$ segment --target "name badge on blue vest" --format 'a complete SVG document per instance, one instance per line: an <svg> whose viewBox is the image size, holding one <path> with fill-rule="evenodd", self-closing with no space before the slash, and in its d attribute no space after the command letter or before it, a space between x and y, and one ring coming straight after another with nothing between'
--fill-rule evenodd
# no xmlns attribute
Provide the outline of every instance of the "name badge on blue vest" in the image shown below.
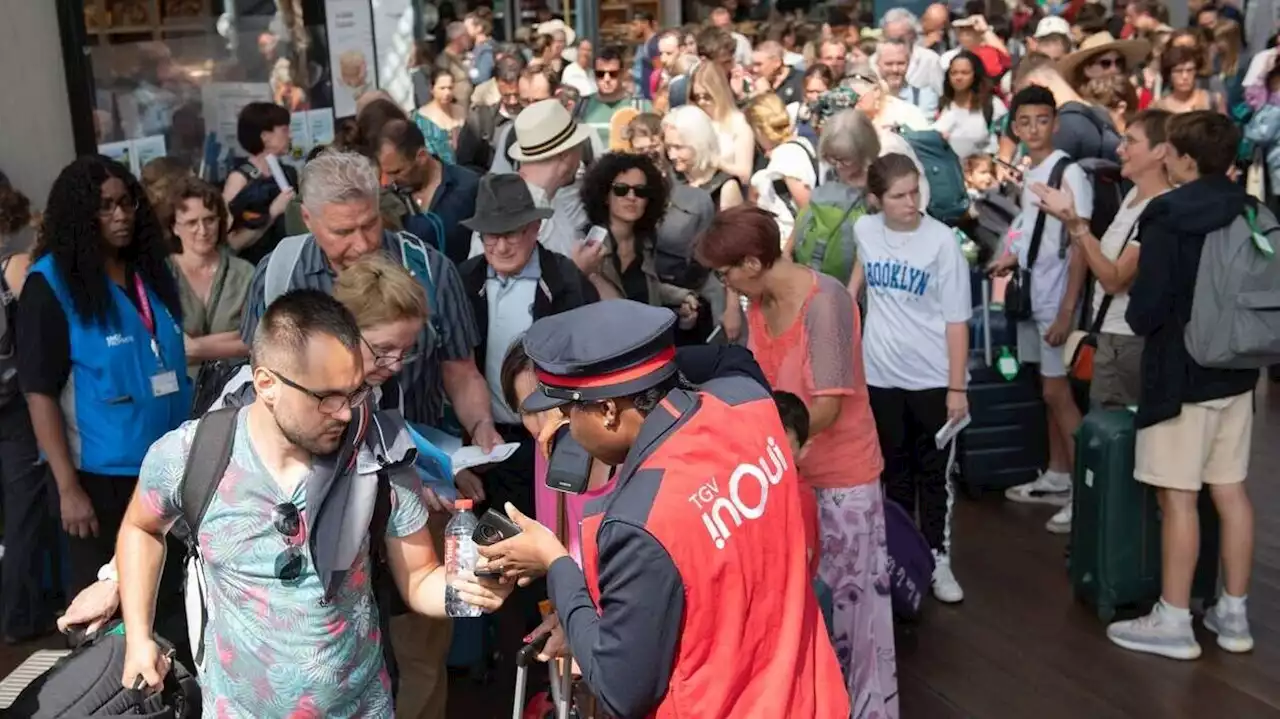
<svg viewBox="0 0 1280 719"><path fill-rule="evenodd" d="M179 392L177 373L172 370L158 372L150 377L152 391L154 397L162 397ZM151 348L159 366L164 368L164 362L157 342L153 335L150 341Z"/></svg>

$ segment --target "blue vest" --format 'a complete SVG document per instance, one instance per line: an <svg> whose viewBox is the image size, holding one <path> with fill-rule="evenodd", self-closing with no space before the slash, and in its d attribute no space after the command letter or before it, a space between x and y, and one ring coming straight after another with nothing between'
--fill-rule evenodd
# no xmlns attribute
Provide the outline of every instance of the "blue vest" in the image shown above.
<svg viewBox="0 0 1280 719"><path fill-rule="evenodd" d="M187 419L191 408L191 386L187 375L183 331L151 288L146 288L156 325L156 337L163 363L162 368L151 348L151 337L134 304L114 282L108 282L114 303L113 320L101 326L79 316L52 256L45 256L32 266L30 272L43 274L63 309L68 321L70 345L71 373L60 399L73 461L81 471L106 475L137 476L143 459L152 443ZM168 370L175 372L179 391L160 397L154 396L151 377Z"/></svg>

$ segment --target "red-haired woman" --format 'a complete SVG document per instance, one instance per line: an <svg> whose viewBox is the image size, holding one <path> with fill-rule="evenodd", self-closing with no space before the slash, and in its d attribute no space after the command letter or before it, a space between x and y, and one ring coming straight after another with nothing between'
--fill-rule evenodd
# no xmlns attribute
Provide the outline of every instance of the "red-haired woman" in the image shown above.
<svg viewBox="0 0 1280 719"><path fill-rule="evenodd" d="M896 717L898 713L896 671L883 502L879 479L883 464L870 408L861 355L859 317L851 296L841 281L795 263L782 254L778 225L772 214L752 205L742 205L719 213L698 244L698 261L713 269L726 286L752 300L747 314L749 346L773 388L793 393L804 401L810 413L809 439L796 463L801 477L816 494L822 543L819 576L833 591L833 639L847 682L856 717Z"/></svg>

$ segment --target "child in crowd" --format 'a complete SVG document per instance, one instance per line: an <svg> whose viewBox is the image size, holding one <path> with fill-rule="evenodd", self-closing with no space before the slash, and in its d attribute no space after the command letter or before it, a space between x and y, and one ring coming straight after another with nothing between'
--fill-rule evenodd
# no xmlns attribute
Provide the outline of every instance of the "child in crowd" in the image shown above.
<svg viewBox="0 0 1280 719"><path fill-rule="evenodd" d="M1151 201L1142 217L1139 237L1142 247L1125 317L1135 334L1144 338L1141 385L1136 420L1135 479L1156 488L1162 513L1162 594L1152 613L1133 620L1117 622L1108 627L1108 637L1120 647L1182 660L1196 659L1202 653L1191 624L1190 594L1200 549L1199 493L1207 486L1219 516L1223 594L1203 618L1206 629L1217 635L1218 646L1229 652L1249 652L1254 647L1245 607L1254 551L1254 512L1244 484L1249 467L1257 370L1212 369L1201 366L1188 355L1183 330L1190 321L1201 254L1208 235L1233 223L1253 201L1227 176L1235 160L1240 135L1230 118L1210 110L1176 115L1168 121L1165 166L1176 188Z"/></svg>
<svg viewBox="0 0 1280 719"><path fill-rule="evenodd" d="M803 401L793 393L776 389L773 394L793 457L798 459L808 439L810 420L810 414ZM817 576L820 553L820 539L817 512L817 501L812 489L802 483L800 487L801 495L801 506L805 524L807 543L807 555L813 576Z"/></svg>
<svg viewBox="0 0 1280 719"><path fill-rule="evenodd" d="M971 198L975 199L983 193L996 185L995 164L992 156L985 154L977 154L966 157L964 172L966 187Z"/></svg>
<svg viewBox="0 0 1280 719"><path fill-rule="evenodd" d="M1062 165L1058 187L1073 194L1077 216L1090 219L1093 205L1092 189L1082 169L1063 151L1054 149L1053 138L1058 126L1057 107L1053 93L1043 87L1031 85L1014 95L1010 113L1016 138L1025 145L1030 166L1024 174L1020 215L1015 221L1011 252L996 260L992 267L997 274L1005 274L1017 267L1026 270L1031 282L1022 288L1030 297L1032 318L1018 326L1019 355L1023 361L1039 363L1049 428L1049 466L1035 481L1008 489L1005 496L1012 501L1063 506L1070 502L1071 472L1074 454L1074 434L1082 419L1072 394L1061 348L1073 326L1076 305L1087 274L1085 264L1073 254L1062 222L1042 213L1032 187L1041 184L1051 185L1055 169ZM1035 241L1037 223L1041 222L1039 243ZM1034 257L1030 249L1037 243Z"/></svg>

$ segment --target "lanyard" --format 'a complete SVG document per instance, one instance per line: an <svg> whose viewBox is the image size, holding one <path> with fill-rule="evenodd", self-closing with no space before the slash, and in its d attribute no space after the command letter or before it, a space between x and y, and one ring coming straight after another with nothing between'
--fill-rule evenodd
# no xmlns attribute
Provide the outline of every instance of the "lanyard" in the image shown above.
<svg viewBox="0 0 1280 719"><path fill-rule="evenodd" d="M156 324L151 305L142 280L139 275L134 273L134 289L138 302L138 310L141 320L149 333L150 347L160 368L165 368L165 362L156 338Z"/></svg>
<svg viewBox="0 0 1280 719"><path fill-rule="evenodd" d="M155 320L149 300L142 281L139 275L135 273L133 277L134 281L134 289L138 302L138 309L141 320L150 334L154 337L156 331Z"/></svg>

